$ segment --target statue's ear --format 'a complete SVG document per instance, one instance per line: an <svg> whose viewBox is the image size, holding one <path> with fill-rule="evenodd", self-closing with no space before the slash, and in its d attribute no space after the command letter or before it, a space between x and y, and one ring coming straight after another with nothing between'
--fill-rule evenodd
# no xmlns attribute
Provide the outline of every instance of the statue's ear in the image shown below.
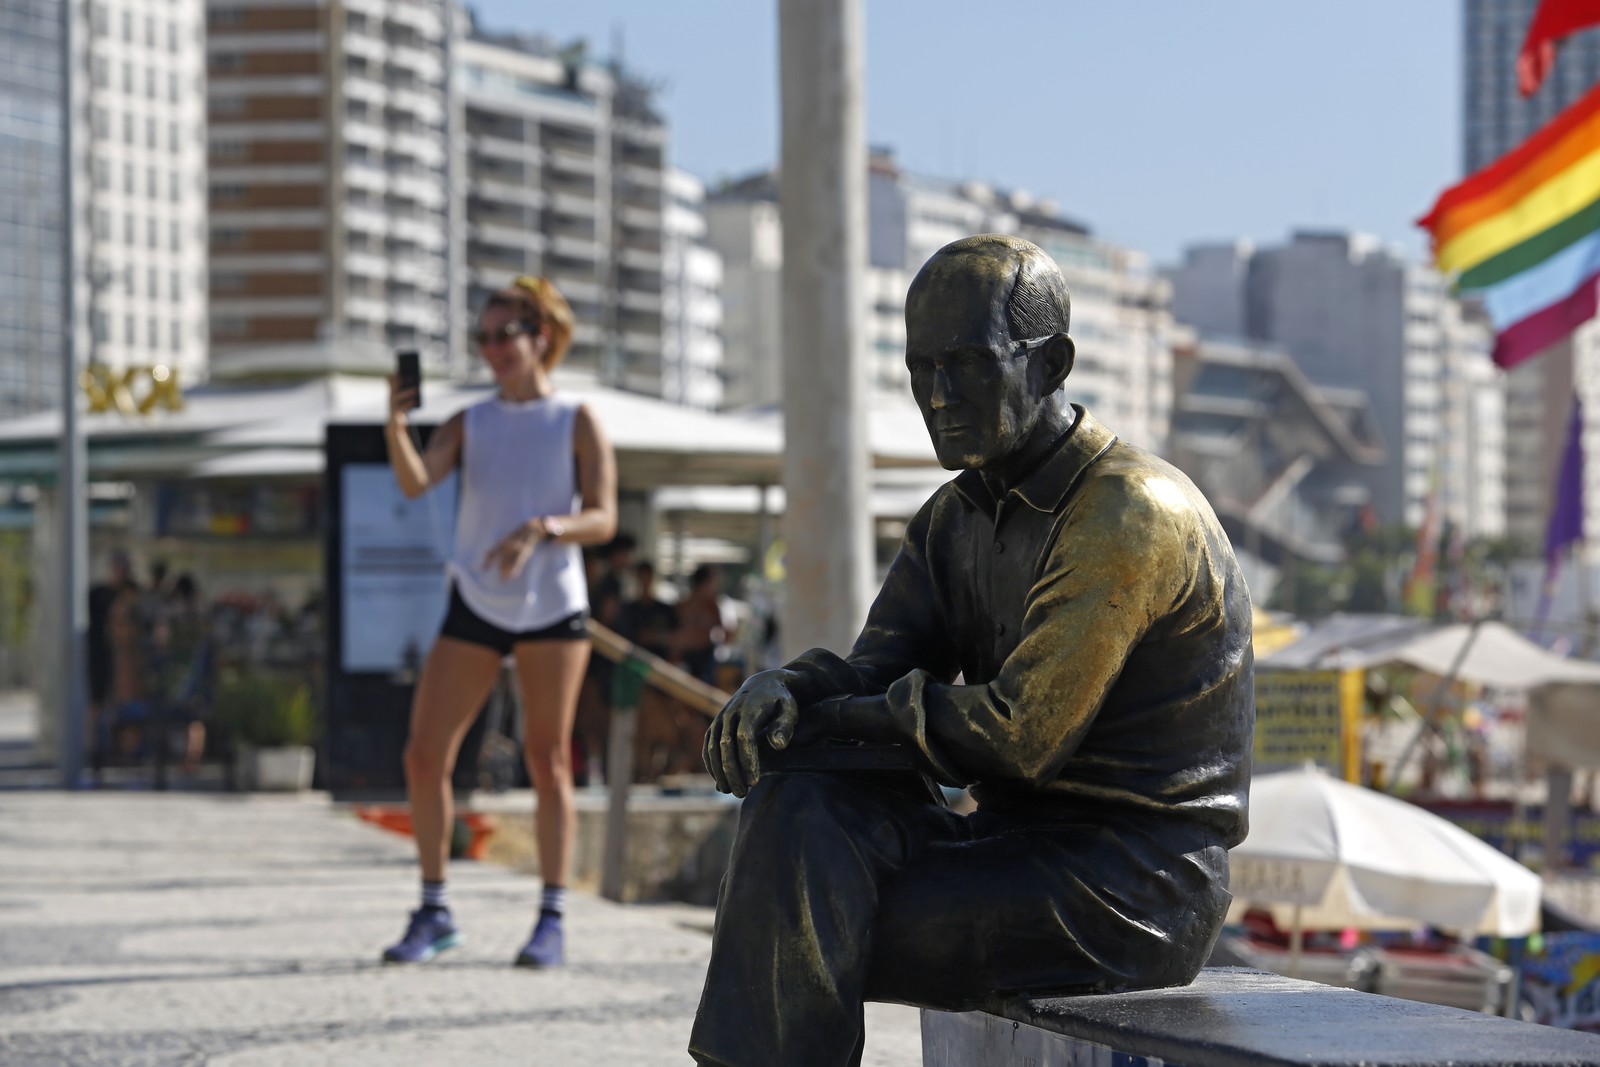
<svg viewBox="0 0 1600 1067"><path fill-rule="evenodd" d="M1037 353L1039 371L1042 379L1042 395L1050 395L1059 389L1072 370L1075 360L1075 344L1067 333L1059 333L1050 339Z"/></svg>

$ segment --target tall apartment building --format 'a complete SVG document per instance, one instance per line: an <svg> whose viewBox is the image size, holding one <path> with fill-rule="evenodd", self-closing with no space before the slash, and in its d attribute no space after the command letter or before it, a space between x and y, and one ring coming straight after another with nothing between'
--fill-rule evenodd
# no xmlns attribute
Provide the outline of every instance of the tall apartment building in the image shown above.
<svg viewBox="0 0 1600 1067"><path fill-rule="evenodd" d="M461 346L450 344L448 91L450 11L445 0L207 0L211 317L214 370L298 372L387 365L395 348L418 348L428 366L440 370Z"/></svg>
<svg viewBox="0 0 1600 1067"><path fill-rule="evenodd" d="M6 61L0 65L0 419L51 407L58 403L64 335L62 331L66 208L62 179L64 121L60 0L9 0L0 7L0 50Z"/></svg>
<svg viewBox="0 0 1600 1067"><path fill-rule="evenodd" d="M663 308L666 125L655 109L652 88L617 68L588 62L578 53L560 54L546 39L471 31L460 41L456 54L462 194L465 206L463 268L467 306L476 309L486 294L521 273L549 276L572 304L578 324L568 362L598 371L608 383L661 396L667 389Z"/></svg>
<svg viewBox="0 0 1600 1067"><path fill-rule="evenodd" d="M85 148L79 155L83 234L78 243L80 295L87 313L90 361L117 369L160 365L177 369L181 380L203 377L207 369L205 143L203 43L205 12L200 0L94 0L78 66L82 88L76 95L89 123L78 131Z"/></svg>
<svg viewBox="0 0 1600 1067"><path fill-rule="evenodd" d="M707 241L723 260L723 406L733 408L772 405L780 399L782 387L781 339L782 229L775 178L767 172L718 190L706 199Z"/></svg>
<svg viewBox="0 0 1600 1067"><path fill-rule="evenodd" d="M712 409L723 406L722 279L723 269L721 256L707 244L704 184L692 175L674 168L666 171L663 224L663 299L662 398L689 406Z"/></svg>
<svg viewBox="0 0 1600 1067"><path fill-rule="evenodd" d="M1140 254L1094 239L1082 225L1061 216L1053 204L978 183L941 180L905 171L885 149L870 154L868 181L867 358L871 395L879 401L910 400L904 361L904 301L911 279L932 254L948 242L977 233L1006 231L1039 244L1060 265L1072 295L1072 334L1078 343L1078 360L1065 389L1068 398L1091 408L1126 439L1159 452L1166 444L1172 404L1169 290ZM772 404L779 398L781 331L776 306L781 276L781 230L774 175L763 172L717 191L707 202L711 244L725 257L725 363L730 403Z"/></svg>
<svg viewBox="0 0 1600 1067"><path fill-rule="evenodd" d="M1552 72L1535 96L1523 99L1517 89L1516 58L1538 0L1465 0L1462 45L1463 81L1463 175L1481 169L1506 154L1600 82L1600 30L1587 30L1562 40ZM1506 373L1506 448L1508 533L1533 551L1541 547L1551 506L1551 494L1574 394L1583 395L1590 442L1600 428L1600 408L1590 403L1600 391L1600 332L1593 323L1540 356ZM1600 449L1588 448L1586 470L1593 472L1585 499L1600 499ZM1600 529L1598 513L1587 523L1590 530Z"/></svg>
<svg viewBox="0 0 1600 1067"><path fill-rule="evenodd" d="M1283 246L1255 249L1239 243L1187 249L1183 264L1170 272L1174 306L1183 310L1184 322L1206 336L1244 336L1282 346L1308 378L1319 385L1362 390L1369 395L1380 444L1388 457L1371 475L1371 501L1381 521L1420 526L1430 497L1437 493L1444 515L1472 536L1497 536L1505 530L1506 503L1492 483L1503 480L1502 435L1492 426L1469 435L1463 432L1475 413L1493 413L1500 402L1501 381L1489 361L1489 336L1486 325L1468 318L1432 269L1411 264L1370 237L1339 232L1300 232Z"/></svg>

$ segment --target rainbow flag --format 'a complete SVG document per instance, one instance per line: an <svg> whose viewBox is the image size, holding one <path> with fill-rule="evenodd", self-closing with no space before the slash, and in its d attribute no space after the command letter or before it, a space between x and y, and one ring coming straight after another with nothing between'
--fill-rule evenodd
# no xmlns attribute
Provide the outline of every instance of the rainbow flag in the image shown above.
<svg viewBox="0 0 1600 1067"><path fill-rule="evenodd" d="M1541 352L1597 314L1596 284L1600 277L1600 89L1599 85L1510 153L1441 194L1429 214L1417 222L1430 232L1438 270L1455 275L1458 290L1478 291L1497 332L1494 361L1507 369Z"/></svg>

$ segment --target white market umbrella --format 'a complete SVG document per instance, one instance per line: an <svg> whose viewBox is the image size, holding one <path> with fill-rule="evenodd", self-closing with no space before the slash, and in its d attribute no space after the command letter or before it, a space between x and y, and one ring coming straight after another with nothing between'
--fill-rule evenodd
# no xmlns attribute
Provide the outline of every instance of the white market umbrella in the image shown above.
<svg viewBox="0 0 1600 1067"><path fill-rule="evenodd" d="M1291 956L1296 964L1303 929L1391 929L1424 923L1470 935L1525 936L1539 929L1541 884L1537 874L1443 818L1401 800L1335 779L1315 768L1256 776L1251 784L1248 837L1230 853L1230 888L1237 901L1271 905L1276 923L1291 928Z"/></svg>

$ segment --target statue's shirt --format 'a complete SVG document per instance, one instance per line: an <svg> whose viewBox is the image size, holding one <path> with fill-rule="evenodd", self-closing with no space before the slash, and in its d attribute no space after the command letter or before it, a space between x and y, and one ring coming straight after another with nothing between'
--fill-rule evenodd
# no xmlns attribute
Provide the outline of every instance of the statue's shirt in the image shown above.
<svg viewBox="0 0 1600 1067"><path fill-rule="evenodd" d="M898 732L942 782L970 786L980 808L1108 829L1120 837L1141 839L1142 862L1174 862L1203 848L1236 845L1245 835L1253 708L1250 604L1230 543L1208 503L1186 476L1156 456L1121 442L1080 407L1077 421L1044 461L997 501L976 472L965 472L940 489L912 520L859 640L846 661L818 649L789 664L801 703L836 694L883 695Z"/></svg>

